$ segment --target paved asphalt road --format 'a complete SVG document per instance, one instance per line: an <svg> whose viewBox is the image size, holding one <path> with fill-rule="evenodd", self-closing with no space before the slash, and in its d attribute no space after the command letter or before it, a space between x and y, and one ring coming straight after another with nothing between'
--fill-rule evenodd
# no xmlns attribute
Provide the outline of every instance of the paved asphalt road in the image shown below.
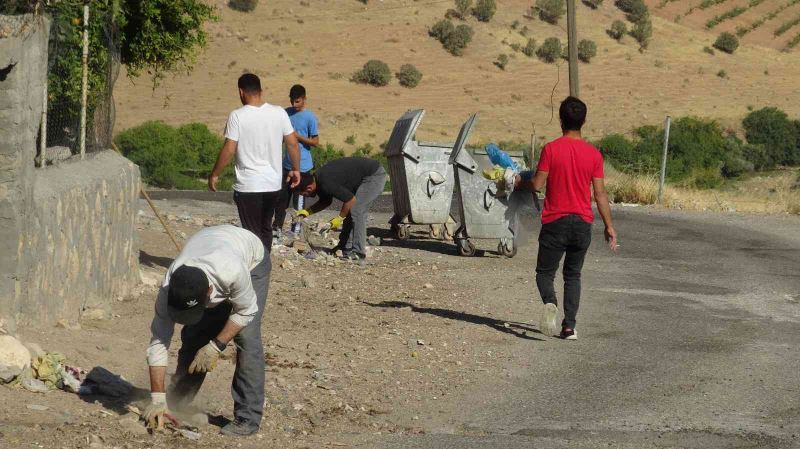
<svg viewBox="0 0 800 449"><path fill-rule="evenodd" d="M642 448L777 448L800 447L800 236L800 222L790 218L736 217L618 208L614 209L621 238L621 253L613 257L601 244L602 227L597 225L584 276L584 295L578 325L580 340L575 343L551 339L536 343L518 338L510 343L528 364L511 370L511 376L463 391L438 430L421 435L379 436L358 447L391 449L474 448L586 448L609 447ZM536 252L531 244L525 251Z"/></svg>

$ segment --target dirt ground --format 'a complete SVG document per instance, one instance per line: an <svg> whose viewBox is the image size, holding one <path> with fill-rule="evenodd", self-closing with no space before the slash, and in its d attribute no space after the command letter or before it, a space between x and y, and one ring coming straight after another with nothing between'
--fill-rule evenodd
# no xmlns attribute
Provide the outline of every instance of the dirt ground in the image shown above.
<svg viewBox="0 0 800 449"><path fill-rule="evenodd" d="M261 431L254 437L235 441L236 447L305 447L338 447L357 443L362 437L395 433L422 433L438 427L444 409L452 406L453 395L465 386L506 375L513 358L508 341L539 338L532 324L538 313L532 302L523 316L509 312L521 304L497 305L510 279L533 292L531 256L519 255L513 260L494 254L495 242L487 242L483 256L468 259L457 256L452 243L427 239L427 231L420 227L414 239L403 243L387 238L380 247L373 247L368 265L306 260L284 246L276 249L272 254L273 271L263 329L267 364L267 399ZM99 365L125 377L136 387L130 398L81 397L61 391L39 394L8 387L0 387L0 398L5 404L0 410L0 447L80 448L91 447L231 447L233 440L221 437L215 424L200 426L201 439L195 442L173 434L149 436L126 406L146 404L149 390L145 354L157 283L176 251L144 202L139 217L141 268L144 282L138 295L114 304L111 320L80 322L80 328L21 329L21 339L64 354L68 362L88 369ZM182 239L204 226L237 221L234 207L225 203L156 201ZM211 416L212 424L233 415L229 387L234 365L226 360L208 377L195 404ZM379 237L386 236L388 214L374 214L370 232ZM172 372L179 343L177 339L170 348Z"/></svg>

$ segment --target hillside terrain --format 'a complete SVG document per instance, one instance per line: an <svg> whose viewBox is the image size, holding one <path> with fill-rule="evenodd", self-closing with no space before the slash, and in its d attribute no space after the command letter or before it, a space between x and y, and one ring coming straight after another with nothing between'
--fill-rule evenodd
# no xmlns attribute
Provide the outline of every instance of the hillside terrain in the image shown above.
<svg viewBox="0 0 800 449"><path fill-rule="evenodd" d="M168 79L154 91L146 77L132 81L122 76L114 89L117 108L116 132L155 118L174 124L202 121L221 134L228 113L239 105L235 81L242 72L252 71L262 77L268 102L286 105L289 87L298 82L308 87L309 107L319 115L322 140L350 150L367 142L375 146L387 140L395 120L409 108L425 108L427 113L417 137L424 140L452 141L468 114L481 112L473 141L528 141L534 125L538 136L551 138L558 134L558 117L552 117L551 92L556 106L568 91L566 63L549 64L512 50L511 43L524 46L530 36L540 45L547 37L559 37L566 43L565 18L555 26L527 16L531 1L498 1L497 13L488 24L468 19L476 34L462 57L452 56L426 32L453 5L451 1L418 1L386 0L365 5L354 0L262 1L251 14L231 10L224 0L212 0L221 20L208 25L209 43L192 72ZM591 107L585 134L592 139L611 132L625 132L645 123L661 123L665 115L694 115L717 118L727 127L736 128L750 107L777 106L796 118L800 113L800 93L796 87L800 63L797 48L790 52L780 51L800 29L794 26L776 39L772 31L799 13L800 4L792 6L742 37L742 45L733 55L704 52L721 31L733 31L791 0L767 0L708 31L704 22L737 4L750 5L750 0L724 0L709 8L686 13L691 6L702 1L648 1L653 15L653 41L644 53L629 35L620 44L605 33L615 19L625 19L612 0L607 0L596 10L578 4L579 37L595 41L599 50L591 63L581 63L581 96ZM395 79L385 88L350 83L349 77L369 59L382 59L396 72L402 64L414 63L425 76L415 89L403 88ZM511 59L503 71L492 63L503 53ZM722 69L728 76L717 76ZM520 31L527 27L526 38Z"/></svg>

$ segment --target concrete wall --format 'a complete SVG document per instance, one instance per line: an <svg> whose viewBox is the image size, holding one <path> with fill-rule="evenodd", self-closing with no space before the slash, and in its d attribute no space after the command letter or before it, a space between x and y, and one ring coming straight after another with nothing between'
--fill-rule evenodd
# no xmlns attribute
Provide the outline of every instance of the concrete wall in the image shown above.
<svg viewBox="0 0 800 449"><path fill-rule="evenodd" d="M106 308L114 298L126 295L138 280L138 259L134 246L134 223L139 182L138 167L113 152L101 152L81 161L68 161L57 167L33 168L47 72L47 41L50 24L40 16L0 16L0 320L6 329L13 332L16 326L25 323L48 324L63 317L75 321L86 308Z"/></svg>

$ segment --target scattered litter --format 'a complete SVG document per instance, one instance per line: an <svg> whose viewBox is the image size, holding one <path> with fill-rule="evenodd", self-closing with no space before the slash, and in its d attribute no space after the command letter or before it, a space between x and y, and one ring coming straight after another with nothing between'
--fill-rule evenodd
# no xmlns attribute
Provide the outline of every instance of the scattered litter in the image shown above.
<svg viewBox="0 0 800 449"><path fill-rule="evenodd" d="M39 411L45 411L50 409L50 407L42 405L34 404L27 404L26 407L27 409Z"/></svg>
<svg viewBox="0 0 800 449"><path fill-rule="evenodd" d="M375 246L380 246L382 242L380 238L372 235L370 235L367 239L367 241L368 245Z"/></svg>
<svg viewBox="0 0 800 449"><path fill-rule="evenodd" d="M177 429L178 432L184 437L190 440L196 441L200 439L201 438L201 434L197 432L185 429Z"/></svg>
<svg viewBox="0 0 800 449"><path fill-rule="evenodd" d="M433 285L429 283L425 283L423 287L423 288L428 289L434 288L433 287Z"/></svg>

